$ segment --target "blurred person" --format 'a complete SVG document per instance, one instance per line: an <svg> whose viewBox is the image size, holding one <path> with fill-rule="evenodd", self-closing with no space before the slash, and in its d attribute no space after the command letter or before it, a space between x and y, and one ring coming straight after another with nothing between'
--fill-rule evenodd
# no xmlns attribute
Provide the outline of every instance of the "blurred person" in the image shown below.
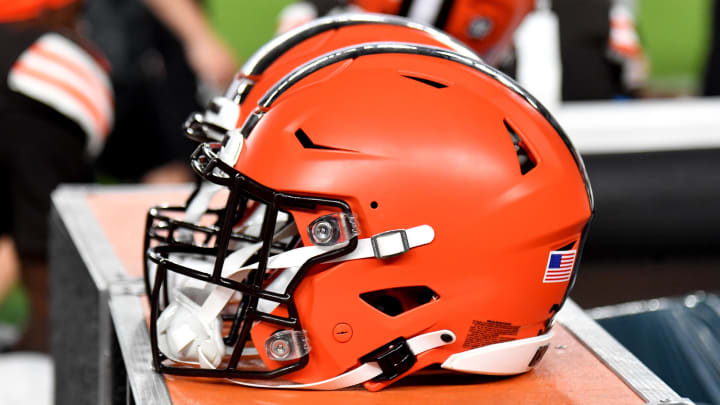
<svg viewBox="0 0 720 405"><path fill-rule="evenodd" d="M561 73L557 18L550 9L550 0L464 0L460 1L434 0L309 0L292 4L283 10L279 18L279 31L283 32L319 15L361 11L397 15L434 26L455 37L482 57L485 62L514 78L553 112L561 102L560 78Z"/></svg>
<svg viewBox="0 0 720 405"><path fill-rule="evenodd" d="M0 235L0 308L3 303L3 299L7 296L19 277L19 268L20 266L14 242L8 235ZM6 224L3 228L7 228ZM6 220L8 218L2 218Z"/></svg>
<svg viewBox="0 0 720 405"><path fill-rule="evenodd" d="M705 75L704 91L703 92L705 96L720 96L720 0L715 0L713 5L712 30L710 44L710 50Z"/></svg>
<svg viewBox="0 0 720 405"><path fill-rule="evenodd" d="M434 25L460 40L473 49L487 62L513 77L551 109L562 100L580 100L626 98L636 96L645 84L648 74L647 62L635 26L635 0L478 0L458 1L436 0L307 0L289 5L279 16L279 30L283 32L321 15L352 11L365 11L399 15ZM518 27L523 37L513 36Z"/></svg>
<svg viewBox="0 0 720 405"><path fill-rule="evenodd" d="M189 113L198 109L201 103L197 89L204 88L206 93L216 94L229 83L236 69L235 57L213 31L199 4L193 0L95 0L88 5L87 15L89 34L108 57L113 68L111 77L116 90L117 124L98 163L99 173L115 181L139 181L155 183L187 182L193 179L186 161L196 145L180 135L181 126ZM133 165L128 165L127 156L133 156Z"/></svg>
<svg viewBox="0 0 720 405"><path fill-rule="evenodd" d="M201 80L215 89L218 94L225 89L232 79L237 69L237 64L231 51L210 26L206 17L199 4L194 0L143 0L155 15L181 42L190 65Z"/></svg>
<svg viewBox="0 0 720 405"><path fill-rule="evenodd" d="M22 282L30 294L31 318L15 349L24 350L48 351L47 225L51 191L60 183L92 181L91 161L100 151L113 122L113 96L107 73L107 62L77 33L76 22L84 2L77 0L14 0L0 2L0 76L0 117L3 123L2 139L4 146L0 150L0 211L2 215L0 233L11 236L20 260ZM9 272L13 263L11 258L1 265L0 270Z"/></svg>
<svg viewBox="0 0 720 405"><path fill-rule="evenodd" d="M644 84L647 78L647 66L643 51L634 23L634 0L588 0L580 2L573 0L552 0L552 7L559 19L560 42L562 66L562 93L564 101L585 100L604 100L634 97Z"/></svg>
<svg viewBox="0 0 720 405"><path fill-rule="evenodd" d="M0 235L0 352L14 345L18 338L24 320L27 314L17 304L18 300L14 297L22 296L22 290L19 286L19 272L20 266L13 240L7 235ZM21 305L25 302L21 300L19 303Z"/></svg>
<svg viewBox="0 0 720 405"><path fill-rule="evenodd" d="M609 20L610 28L608 42L608 57L621 65L622 73L621 79L626 92L632 95L642 89L648 80L649 72L648 62L636 27L636 0L612 0L610 9Z"/></svg>
<svg viewBox="0 0 720 405"><path fill-rule="evenodd" d="M553 112L561 102L561 68L557 18L550 9L550 0L464 0L460 1L432 0L309 0L292 4L284 9L279 17L279 31L284 32L319 15L361 11L398 15L433 26L448 33L472 49L488 63L515 79Z"/></svg>
<svg viewBox="0 0 720 405"><path fill-rule="evenodd" d="M310 0L291 4L279 16L279 31L283 32L319 16L338 13L363 11L368 12L399 15L433 26L448 33L464 43L476 52L488 63L495 66L504 66L509 70L514 70L512 38L515 30L529 13L534 9L535 0L470 0L458 1L436 0Z"/></svg>
<svg viewBox="0 0 720 405"><path fill-rule="evenodd" d="M28 303L28 298L20 282L20 264L13 239L8 235L0 235L0 352L3 352L13 347L18 340L21 332L29 316Z"/></svg>

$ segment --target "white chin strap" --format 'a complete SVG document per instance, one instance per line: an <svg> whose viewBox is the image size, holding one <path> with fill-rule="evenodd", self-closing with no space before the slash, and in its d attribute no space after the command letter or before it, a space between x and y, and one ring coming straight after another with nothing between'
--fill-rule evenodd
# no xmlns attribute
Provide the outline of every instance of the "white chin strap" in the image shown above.
<svg viewBox="0 0 720 405"><path fill-rule="evenodd" d="M454 354L448 357L441 367L446 369L468 373L490 375L514 375L524 373L533 368L545 353L553 334L549 332L540 336L490 345ZM368 362L338 376L318 382L303 384L287 384L268 382L252 382L229 379L233 383L244 386L258 388L293 389L334 390L361 384L383 374L382 368L375 362ZM456 335L451 330L441 330L416 336L407 340L410 351L416 356L426 351L456 342Z"/></svg>
<svg viewBox="0 0 720 405"><path fill-rule="evenodd" d="M198 192L188 205L185 212L184 221L190 223L196 224L199 223L201 218L205 213L209 207L211 200L216 193L224 187L220 185L206 181L203 181L200 185ZM190 230L184 229L180 229L183 231L192 232ZM193 241L191 237L189 241Z"/></svg>
<svg viewBox="0 0 720 405"><path fill-rule="evenodd" d="M377 362L367 362L349 371L332 378L318 382L302 384L280 384L252 382L230 379L229 381L239 385L258 388L295 389L330 390L335 390L352 386L363 383L381 375L383 371L380 367ZM441 330L419 335L407 340L408 346L413 355L417 356L422 353L454 342L456 338L455 334L449 330Z"/></svg>
<svg viewBox="0 0 720 405"><path fill-rule="evenodd" d="M225 352L225 348L222 338L222 321L218 317L206 323L202 321L203 317L202 308L181 292L177 292L174 297L174 301L164 310L157 322L158 344L160 351L172 360L181 363L199 365L203 368L216 368L220 363Z"/></svg>
<svg viewBox="0 0 720 405"><path fill-rule="evenodd" d="M191 200L186 209L183 221L197 224L208 209L211 199L223 186L208 182L203 182L200 187L195 197ZM186 267L200 270L210 274L214 262L211 257L184 253L173 253L169 255L169 259ZM266 206L261 205L256 207L245 221L233 231L254 237L260 237ZM167 274L167 284L171 297L175 290L185 289L208 290L210 285L202 281L196 279L178 276L173 272ZM184 243L194 243L193 230L185 228L179 228L176 236L177 240ZM278 230L286 225L290 217L286 212L278 212L276 221ZM148 268L151 280L154 279L157 265L148 259ZM292 237L294 234L286 234L281 238L275 237L274 240L281 240L287 237ZM236 242L234 248L245 243Z"/></svg>
<svg viewBox="0 0 720 405"><path fill-rule="evenodd" d="M196 365L206 368L216 368L220 363L225 352L221 330L222 322L220 314L235 294L241 299L239 292L214 284L212 291L200 306L178 291L177 296L160 315L157 322L158 345L161 352L173 361ZM353 252L327 262L336 262L376 257L381 259L402 254L413 248L430 243L434 238L434 231L429 225L423 225L405 230L398 230L382 233L366 239L359 239L357 247ZM284 292L297 271L308 260L323 253L338 249L337 246L312 246L297 248L269 257L267 269L285 269L270 284L268 289L275 292ZM258 263L242 266L262 247L263 241L242 247L228 256L223 265L222 276L239 282L245 279L250 271L258 267ZM260 299L259 308L269 314L277 307L278 303ZM296 232L295 227L287 227L275 235L273 240L281 240ZM211 274L212 262L201 262L198 270Z"/></svg>
<svg viewBox="0 0 720 405"><path fill-rule="evenodd" d="M430 243L434 238L434 229L428 225L422 225L413 228L390 231L375 235L370 238L358 239L357 247L351 252L346 255L326 261L332 263L373 257L383 259L393 257L405 253L410 249ZM332 250L337 250L339 246L318 246L314 245L293 249L268 258L267 269L276 269L302 266L309 259ZM258 269L258 262L239 268L238 271Z"/></svg>

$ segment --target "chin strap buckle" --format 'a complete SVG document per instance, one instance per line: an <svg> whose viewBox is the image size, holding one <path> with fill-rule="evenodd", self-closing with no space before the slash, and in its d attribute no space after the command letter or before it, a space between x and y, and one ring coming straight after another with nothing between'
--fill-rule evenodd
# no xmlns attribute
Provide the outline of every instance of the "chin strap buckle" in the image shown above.
<svg viewBox="0 0 720 405"><path fill-rule="evenodd" d="M398 229L385 232L375 235L370 238L374 256L379 259L386 259L406 253L411 247L409 242L407 233L405 229Z"/></svg>
<svg viewBox="0 0 720 405"><path fill-rule="evenodd" d="M417 359L407 342L405 338L400 337L360 358L361 363L376 362L383 372L371 380L375 382L385 381L394 379L406 372L415 364Z"/></svg>

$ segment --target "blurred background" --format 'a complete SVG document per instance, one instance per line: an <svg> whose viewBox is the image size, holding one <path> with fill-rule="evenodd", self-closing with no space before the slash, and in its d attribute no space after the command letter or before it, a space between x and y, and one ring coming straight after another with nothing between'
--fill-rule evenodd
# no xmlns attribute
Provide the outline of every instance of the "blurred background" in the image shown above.
<svg viewBox="0 0 720 405"><path fill-rule="evenodd" d="M701 95L711 43L713 24L714 0L685 0L681 2L674 0L636 0L636 28L649 62L650 70L646 88L649 94L655 96L682 96ZM205 0L207 14L213 25L241 60L245 60L260 46L272 38L276 31L277 17L281 9L295 2L288 0L267 0L262 2L247 2L228 0ZM248 24L238 23L238 16L244 20L257 22L257 24Z"/></svg>
<svg viewBox="0 0 720 405"><path fill-rule="evenodd" d="M542 10L530 15L517 32L512 61L503 61L501 68L514 76L549 107L583 155L595 193L597 208L572 298L593 315L678 392L701 403L720 403L720 305L713 292L720 290L720 99L712 98L720 94L720 0L557 0L538 2ZM114 128L107 137L104 150L92 162L95 181L105 184L193 182L186 162L195 144L182 136L180 128L187 115L204 107L212 97L223 93L241 63L275 35L284 24L280 16L297 2L286 0L240 1L87 0L77 25L79 31L107 58L114 97ZM17 258L12 241L5 236L0 241L0 349L13 349L31 315L32 299L21 281L23 257ZM344 2L314 1L318 15ZM548 83L555 74L560 81L551 89ZM552 52L542 53L549 47L558 49L555 60ZM680 351L684 356L659 356ZM682 364L683 374L670 364Z"/></svg>

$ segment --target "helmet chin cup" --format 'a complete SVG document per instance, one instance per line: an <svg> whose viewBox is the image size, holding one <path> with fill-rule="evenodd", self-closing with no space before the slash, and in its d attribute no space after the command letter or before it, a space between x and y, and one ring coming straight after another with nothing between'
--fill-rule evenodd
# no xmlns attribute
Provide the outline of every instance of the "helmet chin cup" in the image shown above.
<svg viewBox="0 0 720 405"><path fill-rule="evenodd" d="M167 306L158 319L158 346L160 351L171 360L182 363L199 365L204 368L217 368L221 362L225 351L221 331L222 320L217 316L208 323L203 321L200 306L180 292L176 292L175 300Z"/></svg>
<svg viewBox="0 0 720 405"><path fill-rule="evenodd" d="M467 373L490 375L513 375L527 372L541 360L548 348L553 332L549 332L535 337L488 345L451 355L440 367L447 369Z"/></svg>

